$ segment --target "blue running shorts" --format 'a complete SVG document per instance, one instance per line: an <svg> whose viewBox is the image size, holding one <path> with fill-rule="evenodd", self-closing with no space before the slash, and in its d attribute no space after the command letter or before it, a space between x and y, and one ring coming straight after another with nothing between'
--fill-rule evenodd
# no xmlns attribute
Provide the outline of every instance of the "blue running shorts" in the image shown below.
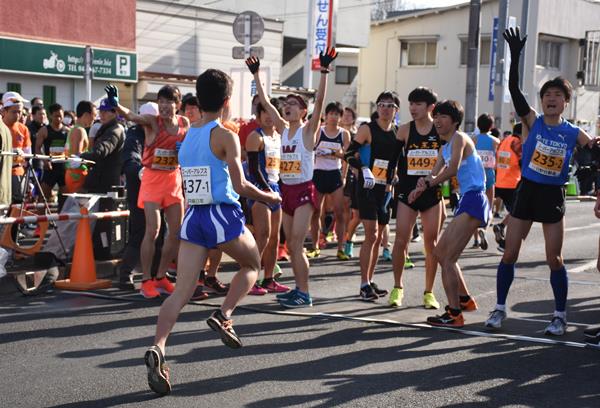
<svg viewBox="0 0 600 408"><path fill-rule="evenodd" d="M239 205L227 204L213 204L207 205L190 206L185 213L180 232L180 239L202 246L209 249L215 248L220 244L227 242L241 236L244 232L245 218L242 210Z"/></svg>
<svg viewBox="0 0 600 408"><path fill-rule="evenodd" d="M490 206L487 197L483 191L467 191L461 198L454 215L457 216L463 213L467 213L468 215L481 221L480 227L484 228L488 225L490 213Z"/></svg>

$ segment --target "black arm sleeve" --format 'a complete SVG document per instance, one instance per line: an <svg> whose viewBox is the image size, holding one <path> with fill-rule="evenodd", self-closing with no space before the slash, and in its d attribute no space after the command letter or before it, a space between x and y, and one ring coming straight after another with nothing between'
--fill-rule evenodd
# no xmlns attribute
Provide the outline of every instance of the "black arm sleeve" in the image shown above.
<svg viewBox="0 0 600 408"><path fill-rule="evenodd" d="M520 56L511 56L511 62L509 74L509 82L508 80L509 89L516 112L519 117L523 117L527 115L531 110L531 109L524 96L519 88L519 64Z"/></svg>
<svg viewBox="0 0 600 408"><path fill-rule="evenodd" d="M345 161L351 166L359 170L362 168L362 163L359 158L356 158L355 156L361 146L362 145L353 140L350 144L345 153L344 156Z"/></svg>
<svg viewBox="0 0 600 408"><path fill-rule="evenodd" d="M269 190L270 188L259 169L259 152L251 151L252 152L247 152L248 164L250 174L256 182L258 184L258 188L262 190Z"/></svg>

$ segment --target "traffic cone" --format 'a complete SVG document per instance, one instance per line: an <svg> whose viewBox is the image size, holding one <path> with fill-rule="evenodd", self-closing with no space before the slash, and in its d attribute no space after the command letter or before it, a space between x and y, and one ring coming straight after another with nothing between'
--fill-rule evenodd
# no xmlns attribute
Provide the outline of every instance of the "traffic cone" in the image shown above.
<svg viewBox="0 0 600 408"><path fill-rule="evenodd" d="M55 287L59 289L72 290L88 290L106 288L111 287L111 281L106 279L96 280L96 271L89 219L86 217L80 219L77 229L73 258L70 275L70 279L63 280L55 282ZM88 215L88 209L82 206L80 209L82 215Z"/></svg>

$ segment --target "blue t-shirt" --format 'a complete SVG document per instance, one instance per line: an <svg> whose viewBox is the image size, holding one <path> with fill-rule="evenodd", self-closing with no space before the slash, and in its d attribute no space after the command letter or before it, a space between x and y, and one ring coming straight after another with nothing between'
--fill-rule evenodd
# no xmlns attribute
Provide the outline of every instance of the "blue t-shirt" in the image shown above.
<svg viewBox="0 0 600 408"><path fill-rule="evenodd" d="M561 124L554 126L546 125L541 114L536 119L523 146L522 167L522 177L541 184L558 185L564 185L568 180L569 164L579 133L580 129L565 120Z"/></svg>

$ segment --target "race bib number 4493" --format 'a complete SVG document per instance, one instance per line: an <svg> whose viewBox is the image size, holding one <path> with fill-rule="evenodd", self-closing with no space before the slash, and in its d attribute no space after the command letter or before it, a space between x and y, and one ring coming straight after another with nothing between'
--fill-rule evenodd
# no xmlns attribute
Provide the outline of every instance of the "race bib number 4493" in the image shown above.
<svg viewBox="0 0 600 408"><path fill-rule="evenodd" d="M213 203L211 184L211 169L207 166L197 166L195 167L187 167L181 169L183 181L183 188L186 199L189 205L205 205Z"/></svg>
<svg viewBox="0 0 600 408"><path fill-rule="evenodd" d="M564 163L566 155L566 150L562 148L550 147L538 141L535 148L533 155L529 164L529 168L543 175L554 177L560 176Z"/></svg>

